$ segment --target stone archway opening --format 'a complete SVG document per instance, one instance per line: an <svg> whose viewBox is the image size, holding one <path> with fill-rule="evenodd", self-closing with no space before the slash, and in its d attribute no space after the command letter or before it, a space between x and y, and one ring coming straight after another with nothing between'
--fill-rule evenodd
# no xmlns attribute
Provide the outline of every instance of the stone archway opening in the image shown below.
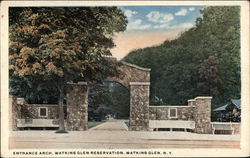
<svg viewBox="0 0 250 158"><path fill-rule="evenodd" d="M89 122L98 121L105 121L113 119L129 119L130 96L130 92L128 88L117 82L114 82L108 81L106 82L89 85L88 96L88 120Z"/></svg>

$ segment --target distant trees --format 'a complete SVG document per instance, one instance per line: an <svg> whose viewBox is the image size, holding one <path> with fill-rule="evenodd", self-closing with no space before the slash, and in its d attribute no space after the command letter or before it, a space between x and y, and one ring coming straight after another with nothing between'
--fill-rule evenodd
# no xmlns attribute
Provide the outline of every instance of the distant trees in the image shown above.
<svg viewBox="0 0 250 158"><path fill-rule="evenodd" d="M38 7L16 7L10 8L9 31L9 37L10 41L9 46L9 66L11 93L21 96L30 94L35 95L38 99L40 94L44 94L44 92L49 92L56 96L59 106L60 131L64 129L63 116L63 102L65 95L66 82L81 80L88 81L100 80L104 78L108 75L114 75L116 72L115 64L106 59L105 56L111 55L110 50L114 45L113 40L113 36L115 32L120 32L126 29L127 20L121 9L114 7ZM21 86L17 86L20 82Z"/></svg>
<svg viewBox="0 0 250 158"><path fill-rule="evenodd" d="M96 118L94 117L100 118L105 116L108 114L115 115L117 119L124 118L128 118L129 116L130 102L130 94L129 89L117 83L111 82L105 82L102 84L96 84L91 86L89 92L89 110L90 110L89 114L89 118Z"/></svg>
<svg viewBox="0 0 250 158"><path fill-rule="evenodd" d="M159 46L155 46L136 50L129 53L123 60L144 67L151 68L151 93L150 91L151 104L158 104L154 98L157 97L162 100L164 104L186 104L187 99L193 98L199 95L213 95L213 105L219 106L227 102L232 98L240 98L240 32L240 8L237 6L213 6L202 9L201 12L202 16L196 20L196 26L182 33L179 38L171 41L166 41Z"/></svg>

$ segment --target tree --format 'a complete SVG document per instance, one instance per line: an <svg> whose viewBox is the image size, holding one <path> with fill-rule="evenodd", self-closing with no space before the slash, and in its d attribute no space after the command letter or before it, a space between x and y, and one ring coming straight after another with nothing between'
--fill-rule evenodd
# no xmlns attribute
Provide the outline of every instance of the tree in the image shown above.
<svg viewBox="0 0 250 158"><path fill-rule="evenodd" d="M47 84L46 88L42 88L41 84L37 85L38 84L34 83L26 78L19 76L11 76L9 82L10 80L10 94L12 94L12 95L24 98L28 103L35 104L39 103L40 104L44 103L55 104L58 102L58 96L57 91L52 82L48 82L45 84Z"/></svg>
<svg viewBox="0 0 250 158"><path fill-rule="evenodd" d="M201 86L201 73L199 70L203 62L211 56L216 57L216 69L217 71L211 79L216 79L216 85L214 81L210 81L206 80L206 83L212 82L215 90L210 89L214 93L206 92L207 96L210 93L213 97L213 104L219 106L227 103L230 98L240 98L240 37L240 8L237 6L209 6L211 7L206 7L201 10L201 17L197 18L196 25L192 28L184 32L177 38L171 41L167 40L161 45L136 50L129 53L123 60L144 67L151 68L151 85L150 98L151 104L159 104L154 102L155 95L162 100L164 104L185 104L188 99L193 98L204 93L204 89ZM221 84L219 80L223 81Z"/></svg>
<svg viewBox="0 0 250 158"><path fill-rule="evenodd" d="M109 91L109 87L107 83L106 85L105 83L103 84L94 84L90 86L89 91L88 103L89 113L88 115L89 119L96 119L100 120L106 116L104 115L111 114L112 110L109 106L113 103L112 102Z"/></svg>
<svg viewBox="0 0 250 158"><path fill-rule="evenodd" d="M129 118L130 106L130 92L128 88L118 83L113 83L111 87L110 85L110 97L112 102L111 107L112 108L114 113L116 114L116 118L122 119L121 118L125 119Z"/></svg>
<svg viewBox="0 0 250 158"><path fill-rule="evenodd" d="M221 80L219 74L217 64L217 58L214 56L209 56L209 58L203 61L200 66L199 71L199 78L198 87L202 93L202 95L215 96L220 97Z"/></svg>
<svg viewBox="0 0 250 158"><path fill-rule="evenodd" d="M129 116L129 111L130 107L129 102L130 98L130 94L129 89L125 87L118 83L110 82L105 82L102 84L94 84L90 87L89 92L89 110L91 110L91 112L89 112L89 117L96 118L96 116L103 117L108 114L111 114L116 116L116 118L126 118L126 120Z"/></svg>
<svg viewBox="0 0 250 158"><path fill-rule="evenodd" d="M90 82L103 79L108 75L113 75L118 72L115 70L116 65L104 56L111 56L110 48L114 47L113 38L114 33L126 30L127 21L122 11L116 7L55 7L23 7L21 8L10 8L10 16L9 37L10 41L9 56L10 65L9 66L10 78L14 79L18 77L28 82L34 90L47 90L50 88L57 92L59 108L59 130L64 130L63 101L64 99L66 83L79 80Z"/></svg>

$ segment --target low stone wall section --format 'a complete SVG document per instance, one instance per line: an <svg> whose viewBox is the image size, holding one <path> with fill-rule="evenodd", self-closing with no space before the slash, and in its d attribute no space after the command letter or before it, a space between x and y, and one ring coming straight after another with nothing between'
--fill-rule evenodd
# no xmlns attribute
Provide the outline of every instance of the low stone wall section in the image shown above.
<svg viewBox="0 0 250 158"><path fill-rule="evenodd" d="M14 131L18 130L17 125L17 119L21 117L21 107L17 105L17 98L13 96L10 95L9 98L9 129L10 131Z"/></svg>
<svg viewBox="0 0 250 158"><path fill-rule="evenodd" d="M20 106L21 108L21 117L19 118L24 119L58 119L59 114L58 113L59 109L58 111L58 105L56 104L25 104ZM42 108L47 108L47 114L48 112L47 116L39 116L39 109Z"/></svg>
<svg viewBox="0 0 250 158"><path fill-rule="evenodd" d="M186 105L178 106L171 106L173 105L168 106L164 105L165 106L149 106L149 119L152 120L194 120L193 115L194 110L194 106L184 106ZM170 118L169 115L169 111L171 108L176 109L177 109L177 118Z"/></svg>

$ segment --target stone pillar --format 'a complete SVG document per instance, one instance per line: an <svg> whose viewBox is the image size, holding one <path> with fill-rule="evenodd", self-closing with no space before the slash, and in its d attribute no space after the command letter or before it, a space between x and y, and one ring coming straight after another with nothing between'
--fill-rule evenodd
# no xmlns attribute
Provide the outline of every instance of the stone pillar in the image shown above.
<svg viewBox="0 0 250 158"><path fill-rule="evenodd" d="M211 101L212 97L196 97L195 100L194 117L195 124L195 128L194 132L201 134L210 134L211 132Z"/></svg>
<svg viewBox="0 0 250 158"><path fill-rule="evenodd" d="M150 83L148 82L130 82L130 125L129 130L136 131L145 131L149 130L149 93Z"/></svg>
<svg viewBox="0 0 250 158"><path fill-rule="evenodd" d="M188 106L195 106L195 99L189 99L188 102Z"/></svg>
<svg viewBox="0 0 250 158"><path fill-rule="evenodd" d="M67 114L66 125L66 129L70 131L82 131L87 130L88 116L88 87L86 82L80 82L76 83L68 83L67 96Z"/></svg>

